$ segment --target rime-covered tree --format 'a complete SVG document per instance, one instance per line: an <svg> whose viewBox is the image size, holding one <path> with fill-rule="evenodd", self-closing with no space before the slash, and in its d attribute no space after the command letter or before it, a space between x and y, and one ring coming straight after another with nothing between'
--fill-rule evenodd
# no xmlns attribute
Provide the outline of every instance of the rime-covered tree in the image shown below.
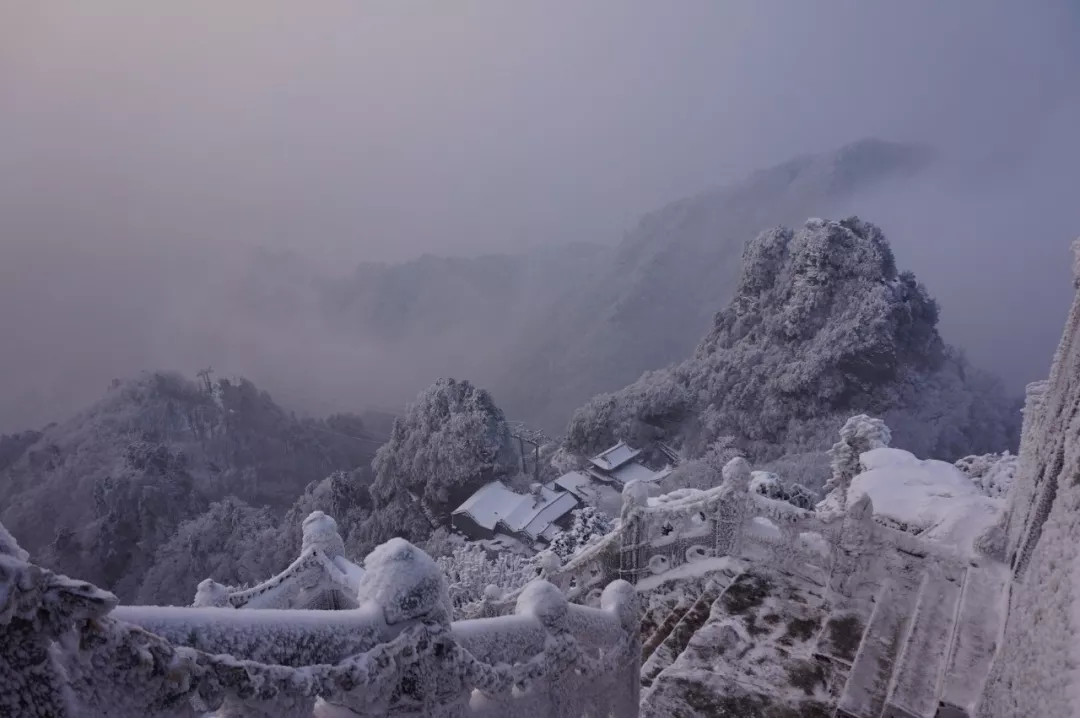
<svg viewBox="0 0 1080 718"><path fill-rule="evenodd" d="M398 535L415 542L424 541L435 527L444 522L453 508L488 481L515 476L518 470L517 459L504 415L487 392L466 381L442 379L419 394L403 416L395 421L390 440L379 449L372 465L376 476L370 490L376 508L366 534L371 546Z"/></svg>
<svg viewBox="0 0 1080 718"><path fill-rule="evenodd" d="M270 510L253 508L232 497L214 503L202 514L181 524L175 534L156 551L152 567L147 572L139 589L137 602L149 605L189 605L200 581L209 578L226 585L240 586L265 580L284 568L268 549L277 538L276 522Z"/></svg>
<svg viewBox="0 0 1080 718"><path fill-rule="evenodd" d="M1017 470L1019 466L1019 457L1007 451L999 454L995 453L973 456L968 456L956 462L956 466L973 480L989 497L1003 497L1007 496Z"/></svg>
<svg viewBox="0 0 1080 718"><path fill-rule="evenodd" d="M492 559L480 544L469 543L452 554L438 558L437 563L447 579L451 599L456 610L479 601L485 596L489 586L495 586L500 594L507 594L523 586L539 574L534 561L512 553L500 552Z"/></svg>
<svg viewBox="0 0 1080 718"><path fill-rule="evenodd" d="M364 526L372 520L372 501L369 488L371 478L369 469L362 468L352 471L338 471L323 479L310 483L282 520L276 539L277 561L280 569L299 555L302 543L302 523L313 511L321 511L334 519L344 543L346 556L359 562L376 545L366 543L362 538Z"/></svg>
<svg viewBox="0 0 1080 718"><path fill-rule="evenodd" d="M830 451L832 473L824 488L825 497L817 508L821 511L845 511L847 507L847 493L853 479L861 472L860 455L870 450L889 447L891 439L891 431L883 421L863 415L858 415L847 420L840 432L840 441L833 445Z"/></svg>
<svg viewBox="0 0 1080 718"><path fill-rule="evenodd" d="M269 506L276 519L288 509L311 481L320 480L336 470L351 470L370 462L375 443L364 440L363 427L350 417L338 417L331 423L295 417L245 379L216 381L210 394L203 386L171 373L145 373L133 380L115 382L102 399L69 419L36 432L0 440L0 513L3 521L43 565L108 588L126 602L134 601L159 548L171 539L182 524L203 514L211 504L233 496L252 507Z"/></svg>
<svg viewBox="0 0 1080 718"><path fill-rule="evenodd" d="M573 512L573 520L570 528L558 534L551 542L550 549L564 561L569 559L595 538L606 535L613 529L611 520L607 515L590 506L586 506Z"/></svg>
<svg viewBox="0 0 1080 718"><path fill-rule="evenodd" d="M566 431L568 448L580 454L592 453L619 438L638 443L659 437L681 444L688 455L702 455L718 437L731 436L735 446L757 464L785 455L825 451L848 415L870 412L883 418L893 430L894 444L918 454L952 458L1015 446L1020 414L995 380L969 366L962 356L945 345L937 330L938 306L911 273L898 271L889 244L878 227L854 217L840 221L809 220L800 231L783 228L763 232L746 245L739 288L728 307L716 315L713 329L688 360L664 370L649 372L621 391L598 396L576 412Z"/></svg>

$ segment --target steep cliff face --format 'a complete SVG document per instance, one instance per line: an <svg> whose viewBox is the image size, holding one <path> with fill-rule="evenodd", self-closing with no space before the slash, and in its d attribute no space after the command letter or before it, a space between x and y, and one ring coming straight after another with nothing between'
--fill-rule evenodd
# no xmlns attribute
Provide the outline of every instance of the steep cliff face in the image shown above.
<svg viewBox="0 0 1080 718"><path fill-rule="evenodd" d="M882 417L893 431L895 445L919 455L946 459L1014 447L1020 414L992 378L976 370L943 342L937 330L938 306L912 274L898 271L890 245L878 227L854 217L837 222L811 219L798 231L780 228L763 232L745 246L742 276L730 305L715 316L714 326L689 359L666 370L649 373L623 390L597 397L577 412L566 433L570 448L586 454L618 438L642 442L658 437L682 443L692 456L722 439L755 460L768 460L784 454L825 450L847 416L864 413Z"/></svg>
<svg viewBox="0 0 1080 718"><path fill-rule="evenodd" d="M1047 385L1030 390L1020 468L1010 497L1009 556L1014 574L1010 609L1002 641L979 713L986 718L1013 718L1017 716L1063 717L1080 715L1080 551L1080 404L1080 297L1076 298Z"/></svg>

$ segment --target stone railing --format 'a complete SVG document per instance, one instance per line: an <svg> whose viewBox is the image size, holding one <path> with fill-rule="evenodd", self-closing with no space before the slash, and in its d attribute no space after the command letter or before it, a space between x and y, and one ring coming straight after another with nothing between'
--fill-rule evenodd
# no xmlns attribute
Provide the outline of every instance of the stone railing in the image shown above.
<svg viewBox="0 0 1080 718"><path fill-rule="evenodd" d="M604 588L597 608L571 605L558 587L539 578L522 590L511 615L452 623L445 579L428 555L399 538L378 547L367 559L367 571L359 583L356 609L336 611L115 606L115 597L92 586L60 577L11 555L0 555L0 689L0 714L64 716L100 715L194 717L217 711L217 716L435 716L449 718L512 716L635 716L638 710L639 606L633 586L618 580Z"/></svg>
<svg viewBox="0 0 1080 718"><path fill-rule="evenodd" d="M957 568L965 561L946 548L875 522L870 497L864 496L845 512L821 512L802 509L785 502L771 499L749 490L750 467L738 458L725 467L723 484L711 490L678 490L657 498L648 498L644 485L633 483L625 488L619 528L594 547L566 564L548 570L546 576L565 589L579 585L591 587L621 578L635 585L645 577L662 577L665 573L688 564L720 557L733 557L791 573L848 597L876 589L883 566L887 571L898 551L907 560L920 559Z"/></svg>
<svg viewBox="0 0 1080 718"><path fill-rule="evenodd" d="M537 557L539 578L557 587L573 603L595 607L599 604L604 587L619 579L618 565L622 536L619 529L597 539L564 564L553 552L545 551ZM513 613L518 599L527 586L505 594L495 585L487 587L481 600L464 607L461 612L469 618L501 616Z"/></svg>
<svg viewBox="0 0 1080 718"><path fill-rule="evenodd" d="M208 578L200 583L192 605L198 607L211 607L257 609L345 609L357 607L354 598L364 571L344 557L344 546L334 519L319 511L314 511L302 523L303 538L300 556L281 573L255 586L245 589L233 589Z"/></svg>

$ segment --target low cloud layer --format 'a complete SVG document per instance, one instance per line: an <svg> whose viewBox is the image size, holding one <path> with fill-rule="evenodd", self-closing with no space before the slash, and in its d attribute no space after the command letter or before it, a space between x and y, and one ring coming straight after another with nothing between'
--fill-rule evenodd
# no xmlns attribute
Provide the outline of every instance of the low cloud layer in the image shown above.
<svg viewBox="0 0 1080 718"><path fill-rule="evenodd" d="M848 1L723 3L623 1L553 4L538 2L297 3L278 0L173 3L62 1L6 4L0 11L0 296L0 431L46 421L99 394L110 377L153 367L192 368L215 361L325 401L391 402L436 367L401 371L402 364L425 364L422 346L405 356L370 341L349 340L307 323L267 332L229 307L230 288L248 270L244 253L253 245L293 251L329 274L346 272L361 260L403 260L425 252L468 255L577 241L615 242L640 214L677 197L733 180L756 168L867 136L931 143L944 157L940 171L919 185L861 200L854 208L894 237L901 263L916 270L942 302L945 334L1016 387L1046 372L1070 297L1068 241L1080 232L1080 212L1074 196L1080 159L1079 10L1067 0L1030 4L991 1L877 3Z"/></svg>

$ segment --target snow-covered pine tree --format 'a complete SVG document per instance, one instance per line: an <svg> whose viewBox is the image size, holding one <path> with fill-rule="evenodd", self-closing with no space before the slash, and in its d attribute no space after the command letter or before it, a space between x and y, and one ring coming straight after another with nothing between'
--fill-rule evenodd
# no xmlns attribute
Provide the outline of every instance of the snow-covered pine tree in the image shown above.
<svg viewBox="0 0 1080 718"><path fill-rule="evenodd" d="M863 415L858 415L847 420L841 430L841 440L834 445L830 451L832 473L824 488L825 497L817 507L819 511L845 511L847 506L847 493L852 480L861 472L860 457L863 452L890 446L891 432L883 421Z"/></svg>
<svg viewBox="0 0 1080 718"><path fill-rule="evenodd" d="M438 558L436 562L447 578L451 600L456 610L481 600L490 586L495 586L503 596L521 587L538 576L537 567L532 559L508 552L500 552L491 560L481 544L469 543L452 554Z"/></svg>
<svg viewBox="0 0 1080 718"><path fill-rule="evenodd" d="M146 574L137 596L137 603L148 605L189 605L200 582L208 578L229 586L253 584L270 577L284 568L269 549L277 538L274 517L266 508L256 509L233 497L211 504L207 511L181 524L175 534L156 551L153 564Z"/></svg>
<svg viewBox="0 0 1080 718"><path fill-rule="evenodd" d="M487 392L466 381L442 379L419 394L403 416L395 421L390 440L378 450L372 466L376 476L370 488L375 510L363 531L364 543L373 546L398 535L417 544L427 539L434 530L427 516L448 517L452 509L487 482L515 477L519 470L517 456L505 417Z"/></svg>
<svg viewBox="0 0 1080 718"><path fill-rule="evenodd" d="M573 511L573 520L571 526L566 530L558 534L552 541L549 548L564 562L568 560L595 538L608 534L613 528L610 517L590 505Z"/></svg>

